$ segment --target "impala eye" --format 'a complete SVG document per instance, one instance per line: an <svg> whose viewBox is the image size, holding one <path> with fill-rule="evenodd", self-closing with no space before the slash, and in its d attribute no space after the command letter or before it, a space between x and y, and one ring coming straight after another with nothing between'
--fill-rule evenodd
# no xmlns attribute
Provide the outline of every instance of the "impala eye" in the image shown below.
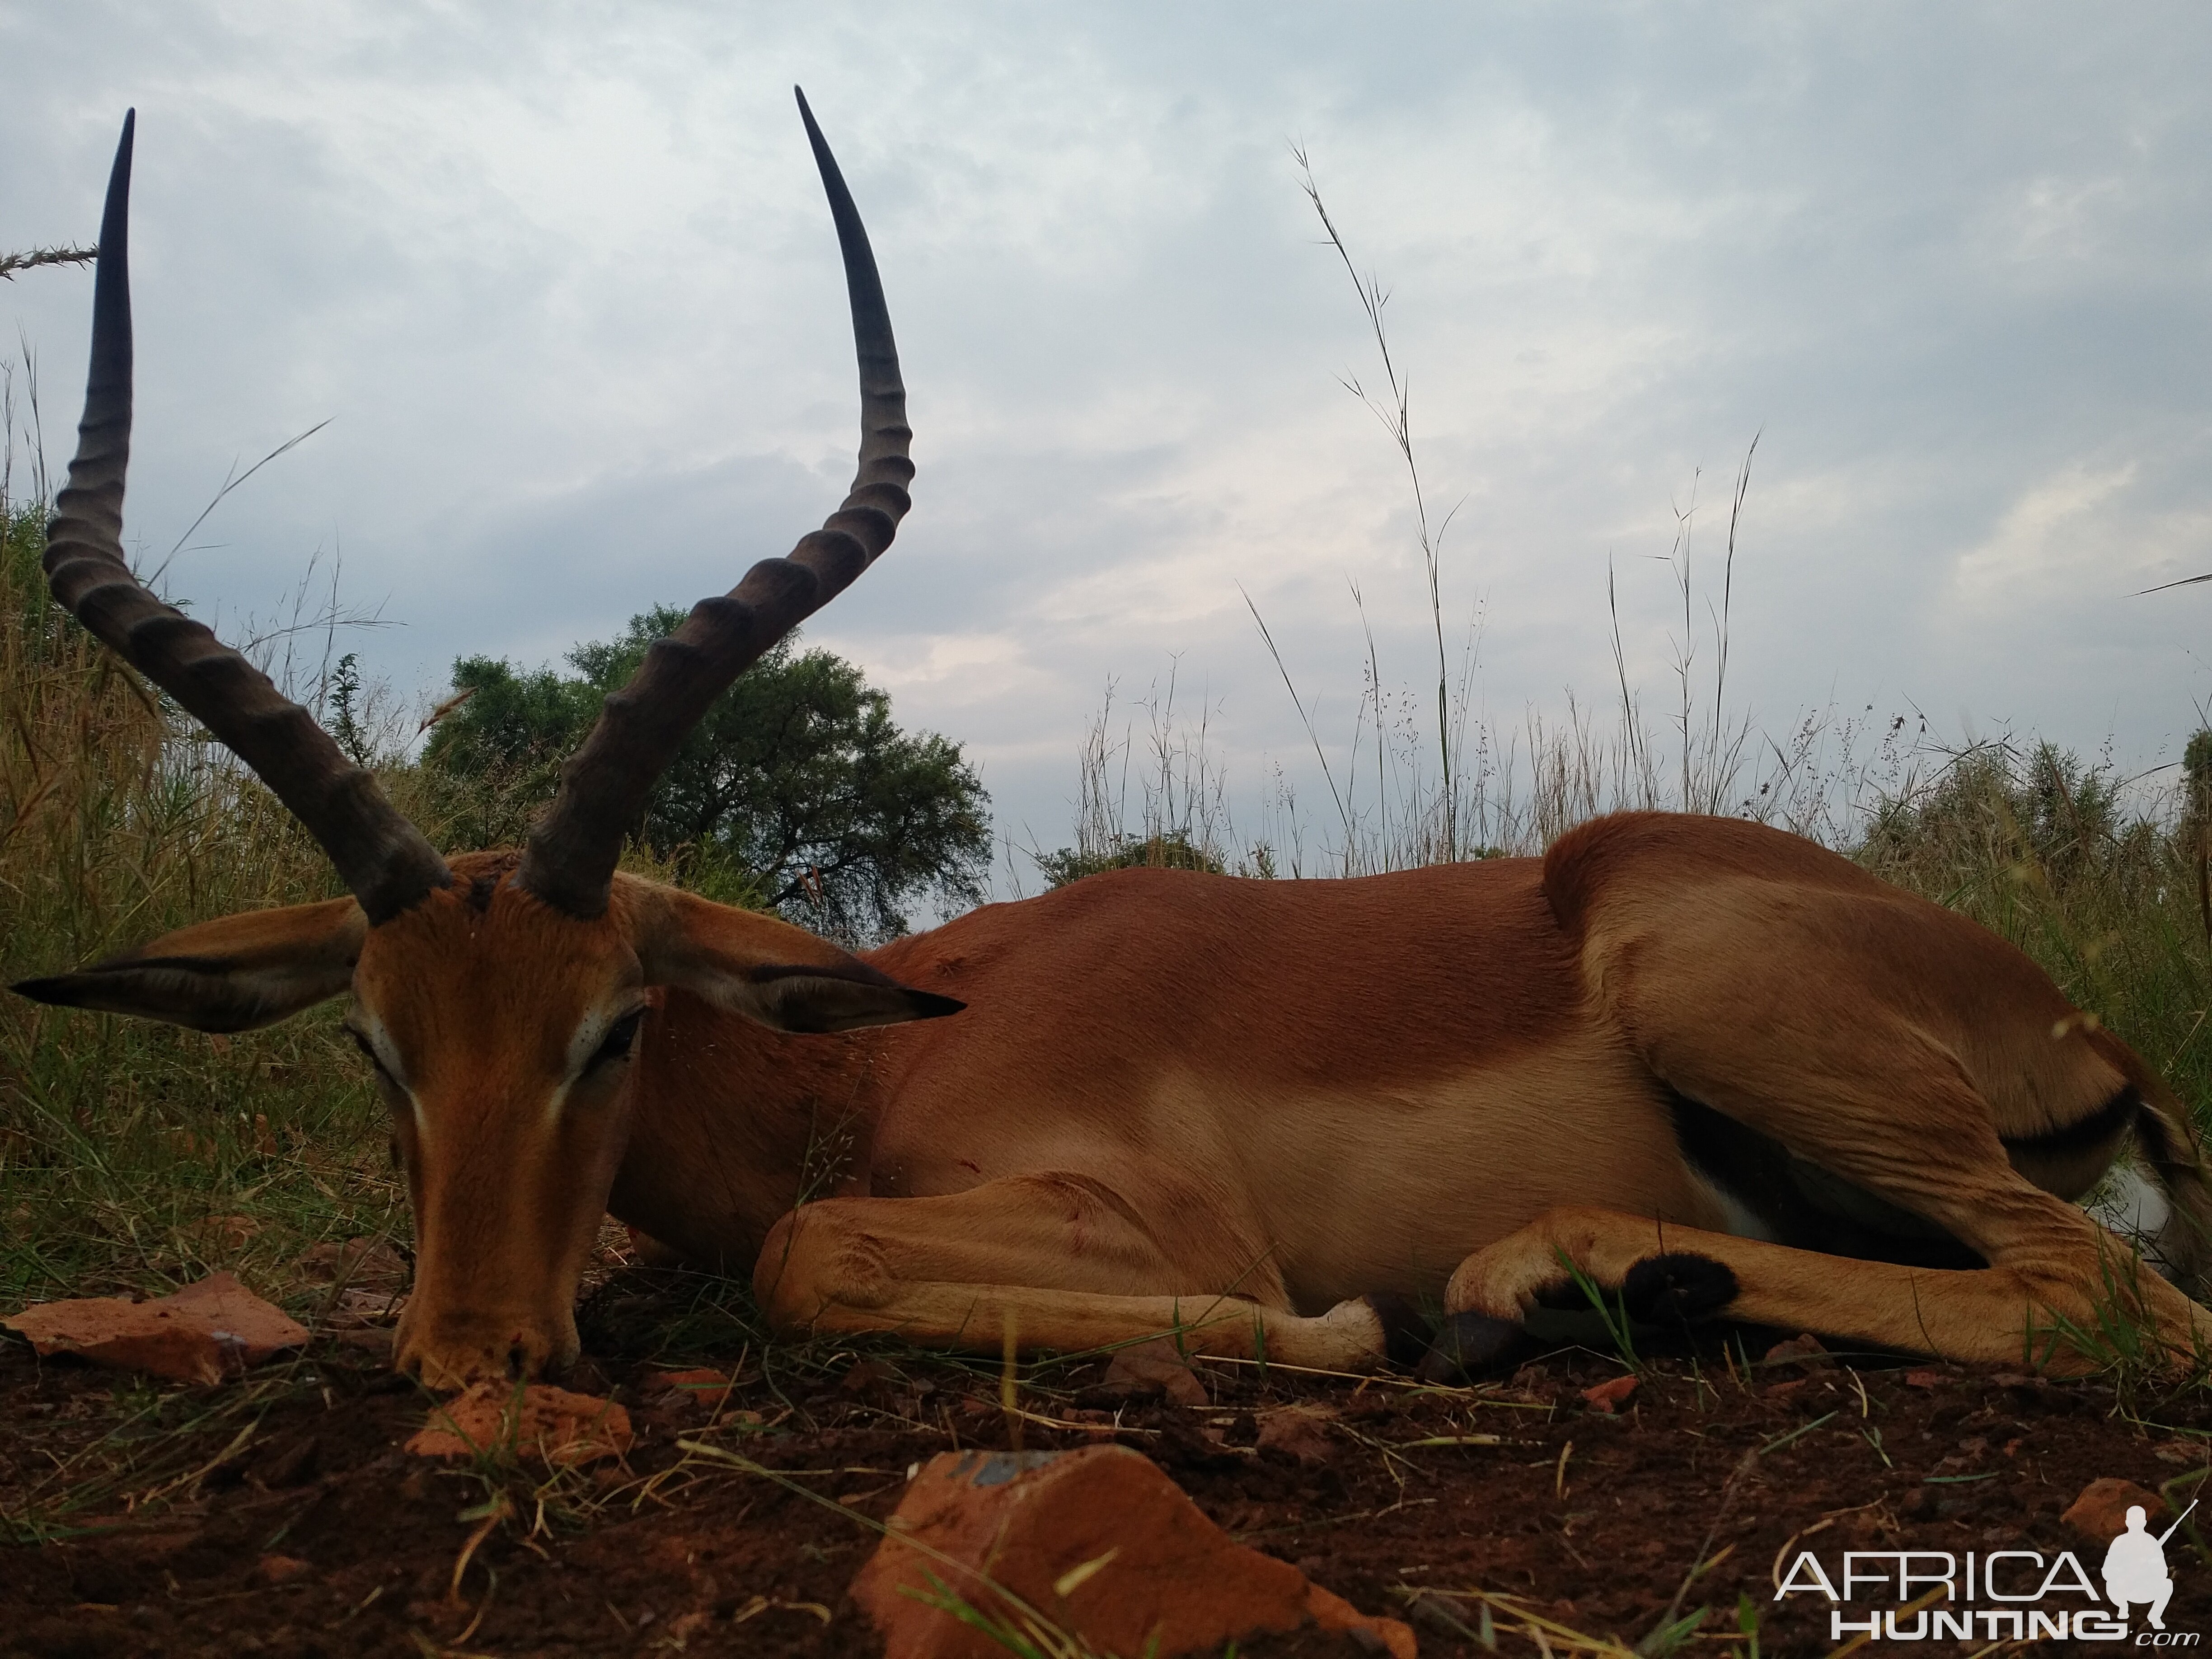
<svg viewBox="0 0 2212 1659"><path fill-rule="evenodd" d="M368 1060L380 1074L389 1075L384 1064L377 1051L362 1033L349 1026L343 1028L354 1044Z"/></svg>
<svg viewBox="0 0 2212 1659"><path fill-rule="evenodd" d="M639 1027L646 1011L641 1008L633 1011L616 1022L599 1047L587 1063L586 1071L594 1070L604 1065L629 1059Z"/></svg>

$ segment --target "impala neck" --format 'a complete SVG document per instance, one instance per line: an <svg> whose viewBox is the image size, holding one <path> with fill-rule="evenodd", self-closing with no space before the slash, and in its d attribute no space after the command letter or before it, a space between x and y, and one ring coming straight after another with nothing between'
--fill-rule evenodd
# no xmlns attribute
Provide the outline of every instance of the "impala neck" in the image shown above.
<svg viewBox="0 0 2212 1659"><path fill-rule="evenodd" d="M746 1273L773 1223L799 1202L867 1192L870 1150L888 1086L892 1047L877 1030L838 1036L784 1036L672 989L660 994L640 1040L628 1146L607 1203L614 1216L694 1260Z"/></svg>

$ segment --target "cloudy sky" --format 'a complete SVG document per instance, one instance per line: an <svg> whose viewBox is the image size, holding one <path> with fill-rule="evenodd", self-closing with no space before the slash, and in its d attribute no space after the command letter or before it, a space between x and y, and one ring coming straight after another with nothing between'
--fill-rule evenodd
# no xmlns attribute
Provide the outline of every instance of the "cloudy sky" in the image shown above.
<svg viewBox="0 0 2212 1659"><path fill-rule="evenodd" d="M1126 705L1173 671L1247 823L1274 767L1325 804L1307 741L1243 597L1261 608L1340 768L1363 690L1358 583L1387 687L1414 688L1435 661L1410 494L1388 434L1338 382L1379 378L1357 298L1302 196L1291 147L1302 146L1361 269L1379 275L1430 499L1458 512L1443 544L1442 597L1453 655L1480 615L1474 712L1502 728L1617 696L1606 588L1613 565L1627 676L1656 705L1672 697L1681 601L1665 561L1688 507L1698 581L1716 574L1731 477L1759 434L1734 579L1730 702L1778 738L1814 711L1923 714L1941 736L2043 733L2139 771L2172 759L2212 699L2212 586L2138 599L2135 590L2212 568L2212 16L2195 6L1466 6L376 4L0 0L0 248L89 240L120 112L140 110L134 228L140 393L129 521L149 566L162 560L228 472L319 421L329 427L234 494L168 566L169 591L223 618L274 614L312 557L342 555L344 595L398 623L354 643L406 698L437 691L457 653L545 661L656 600L690 603L821 520L849 477L856 399L835 246L788 91L804 83L868 219L898 329L917 435L915 509L893 551L812 629L892 691L898 717L965 744L1018 841L1066 842L1079 738L1110 680ZM42 270L0 289L0 308L38 358L49 453L64 459L85 343L89 276Z"/></svg>

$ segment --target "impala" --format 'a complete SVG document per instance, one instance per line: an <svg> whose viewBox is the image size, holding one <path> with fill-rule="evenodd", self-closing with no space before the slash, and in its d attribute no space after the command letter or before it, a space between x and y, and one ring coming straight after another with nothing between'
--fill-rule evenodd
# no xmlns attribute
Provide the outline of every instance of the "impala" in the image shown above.
<svg viewBox="0 0 2212 1659"><path fill-rule="evenodd" d="M325 848L351 896L204 921L115 958L14 988L39 1000L234 1032L337 997L390 1110L410 1189L418 1256L395 1360L435 1385L558 1368L574 1357L574 1291L604 1211L696 1261L751 1270L762 1305L782 1328L895 1332L927 1345L1086 1349L1173 1329L1192 1350L1346 1370L1421 1351L1405 1298L1438 1297L1447 1321L1423 1368L1436 1376L1508 1358L1579 1273L1645 1320L1716 1315L1966 1359L2082 1367L2092 1357L2069 1340L2116 1310L2176 1361L2201 1353L2212 1319L2075 1204L2118 1157L2148 1164L2170 1202L2162 1256L2189 1279L2211 1213L2190 1114L2140 1060L2005 942L1806 841L1741 821L1638 812L1593 821L1546 854L1350 880L1273 882L1133 869L979 911L856 957L787 923L616 872L623 838L680 739L735 676L884 552L909 502L904 392L873 258L849 195L802 97L799 104L843 249L864 410L857 482L825 526L698 607L606 704L525 848L441 856L302 709L201 625L153 598L125 564L119 531L132 398L126 219L132 125L127 118L106 198L82 441L52 520L45 564L56 599L251 765Z"/></svg>

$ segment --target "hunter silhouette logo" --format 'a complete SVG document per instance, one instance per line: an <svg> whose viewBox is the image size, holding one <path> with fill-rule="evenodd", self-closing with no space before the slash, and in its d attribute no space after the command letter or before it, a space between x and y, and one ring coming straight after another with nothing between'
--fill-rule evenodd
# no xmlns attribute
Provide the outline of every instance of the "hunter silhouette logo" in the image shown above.
<svg viewBox="0 0 2212 1659"><path fill-rule="evenodd" d="M2103 1579L2117 1619L2126 1620L2130 1602L2148 1603L2148 1621L2154 1630L2164 1631L2163 1613L2174 1589L2164 1559L2164 1545L2197 1504L2193 1502L2166 1532L2154 1537L2147 1533L2147 1510L2136 1504L2126 1510L2126 1530L2115 1537L2109 1545L2102 1569Z"/></svg>
<svg viewBox="0 0 2212 1659"><path fill-rule="evenodd" d="M2197 1647L2202 1638L2193 1632L2168 1632L2163 1615L2174 1590L2164 1547L2196 1507L2194 1501L2162 1534L2152 1534L2143 1506L2128 1508L2125 1529L2110 1541L2102 1562L2102 1598L2081 1561L2069 1550L2050 1557L2033 1549L2007 1549L1960 1555L1938 1551L1846 1551L1839 1571L1832 1574L1812 1551L1802 1551L1776 1586L1776 1601L1800 1593L1818 1594L1832 1604L1831 1636L1839 1641L1856 1635L1859 1642L1947 1639L2020 1642L2042 1639L2125 1642L2142 1647ZM2142 1608L2148 1627L2130 1632L2130 1607Z"/></svg>

